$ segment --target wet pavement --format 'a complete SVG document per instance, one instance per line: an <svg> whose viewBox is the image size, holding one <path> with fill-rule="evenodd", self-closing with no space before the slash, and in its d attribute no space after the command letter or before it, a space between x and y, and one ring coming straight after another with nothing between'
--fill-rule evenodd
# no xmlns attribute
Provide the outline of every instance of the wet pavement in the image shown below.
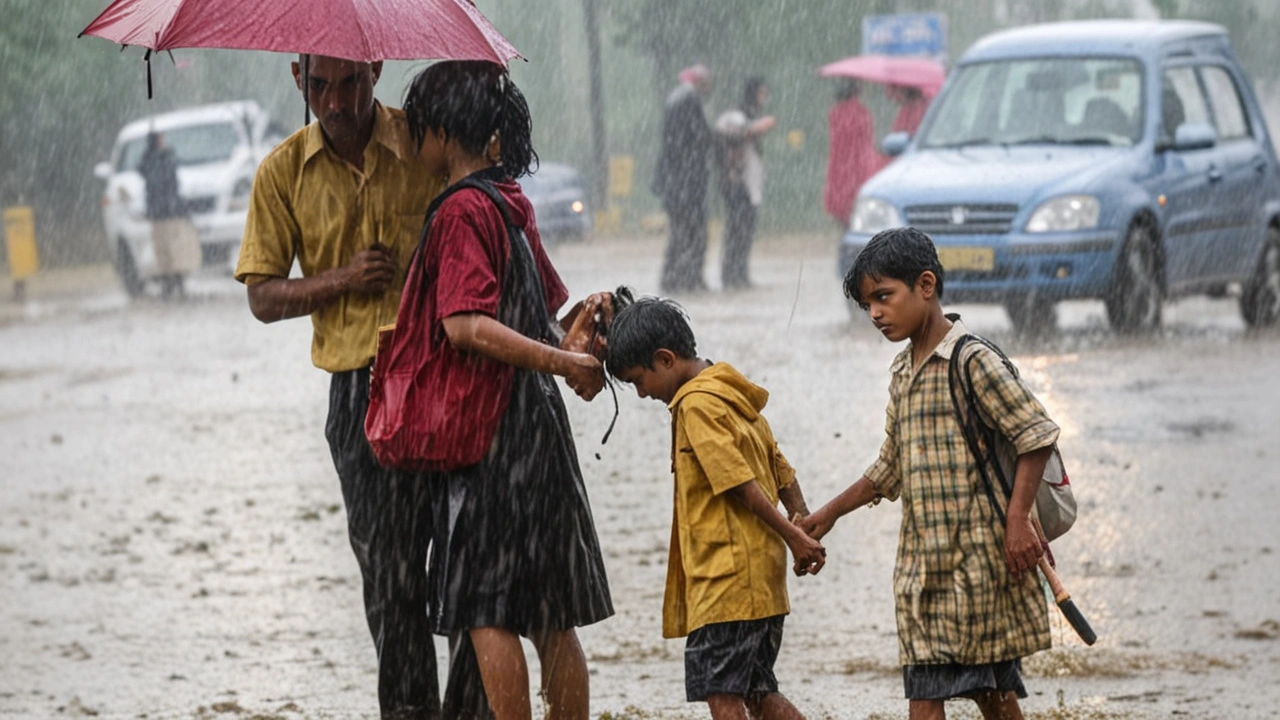
<svg viewBox="0 0 1280 720"><path fill-rule="evenodd" d="M0 717L344 718L376 716L374 657L361 610L358 572L347 542L340 492L323 436L328 376L309 365L310 324L303 319L265 326L250 317L241 287L224 277L195 278L186 302L126 301L105 270L30 288L27 307L0 300L0 631ZM1160 337L1128 340L1109 332L1100 303L1065 303L1057 336L1036 341L1015 339L998 307L959 306L970 328L1002 343L1063 429L1061 445L1082 508L1078 525L1054 546L1061 576L1101 639L1087 648L1052 609L1055 648L1026 662L1029 718L1275 718L1280 707L1280 471L1280 332L1246 333L1233 300L1196 298L1170 305ZM753 260L756 288L684 296L703 356L730 361L773 393L766 411L813 507L844 488L874 457L882 437L889 361L900 348L882 339L863 317L851 320L835 276L831 238L763 238ZM661 639L660 613L671 508L666 410L619 387L620 416L607 446L599 443L615 410L608 391L588 405L566 392L618 614L580 632L592 674L594 718L706 718L705 707L683 702L682 641ZM818 577L791 580L792 608L777 669L782 691L810 718L904 718L890 586L899 511L893 503L851 514L826 540L830 562ZM662 239L648 236L558 246L551 254L575 297L624 283L655 293ZM966 703L952 703L952 717L977 717Z"/></svg>

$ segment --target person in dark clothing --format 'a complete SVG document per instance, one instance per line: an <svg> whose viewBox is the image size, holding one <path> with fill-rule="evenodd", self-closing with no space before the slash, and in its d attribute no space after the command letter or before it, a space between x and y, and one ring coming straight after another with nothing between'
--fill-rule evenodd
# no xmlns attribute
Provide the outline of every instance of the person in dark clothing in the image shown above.
<svg viewBox="0 0 1280 720"><path fill-rule="evenodd" d="M660 283L663 293L706 289L702 274L707 239L706 194L710 176L706 162L713 138L703 110L704 99L711 91L711 74L705 66L695 65L680 72L680 84L668 95L664 109L662 145L652 189L661 200L668 216L670 236L665 253Z"/></svg>
<svg viewBox="0 0 1280 720"><path fill-rule="evenodd" d="M151 225L152 240L163 297L181 296L184 291L184 276L198 268L200 261L199 241L187 215L185 203L180 195L176 159L172 150L165 144L163 135L153 131L147 135L147 146L139 162L138 171L145 183L145 214Z"/></svg>
<svg viewBox="0 0 1280 720"><path fill-rule="evenodd" d="M754 236L758 209L763 200L764 176L760 138L776 126L775 117L760 115L768 98L768 88L763 78L753 77L745 81L742 107L724 112L717 120L715 129L720 170L720 190L724 204L725 220L721 281L724 289L741 289L750 287L748 263Z"/></svg>

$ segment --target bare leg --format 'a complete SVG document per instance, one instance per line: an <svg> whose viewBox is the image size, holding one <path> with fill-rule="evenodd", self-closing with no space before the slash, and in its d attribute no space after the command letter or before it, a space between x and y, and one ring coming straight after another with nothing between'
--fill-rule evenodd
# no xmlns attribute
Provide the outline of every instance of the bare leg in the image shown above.
<svg viewBox="0 0 1280 720"><path fill-rule="evenodd" d="M535 635L532 639L540 661L542 672L542 695L548 706L547 720L589 720L589 675L584 654L578 640L575 629L563 631L550 631Z"/></svg>
<svg viewBox="0 0 1280 720"><path fill-rule="evenodd" d="M774 692L761 697L755 702L747 702L753 715L761 720L804 720L804 716L791 704L787 698L780 693Z"/></svg>
<svg viewBox="0 0 1280 720"><path fill-rule="evenodd" d="M985 720L1024 720L1021 712L1016 693L991 690L973 694L971 698L976 702Z"/></svg>
<svg viewBox="0 0 1280 720"><path fill-rule="evenodd" d="M486 694L496 720L532 720L528 672L519 636L509 631L494 627L472 628L470 632Z"/></svg>
<svg viewBox="0 0 1280 720"><path fill-rule="evenodd" d="M743 697L737 695L723 694L714 694L707 697L707 701L713 720L754 720L749 712Z"/></svg>
<svg viewBox="0 0 1280 720"><path fill-rule="evenodd" d="M945 720L945 704L943 700L909 700L909 720Z"/></svg>

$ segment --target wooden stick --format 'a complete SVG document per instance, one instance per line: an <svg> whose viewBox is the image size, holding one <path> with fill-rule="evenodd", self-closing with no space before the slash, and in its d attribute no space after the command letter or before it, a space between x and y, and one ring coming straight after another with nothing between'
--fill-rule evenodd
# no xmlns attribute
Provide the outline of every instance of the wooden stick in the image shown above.
<svg viewBox="0 0 1280 720"><path fill-rule="evenodd" d="M1061 612L1086 645L1093 645L1098 637L1071 598L1071 594L1065 588L1056 572L1049 562L1047 554L1040 557L1038 566L1048 582L1050 589ZM1047 545L1043 531L1037 519L1033 514L1031 519L1040 540Z"/></svg>

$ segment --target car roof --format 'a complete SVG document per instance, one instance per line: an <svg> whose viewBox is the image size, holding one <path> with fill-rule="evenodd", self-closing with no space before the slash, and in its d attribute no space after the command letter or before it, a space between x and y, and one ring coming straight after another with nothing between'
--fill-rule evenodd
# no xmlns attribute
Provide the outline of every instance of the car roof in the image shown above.
<svg viewBox="0 0 1280 720"><path fill-rule="evenodd" d="M240 100L200 105L148 116L128 123L119 132L118 139L122 141L144 136L153 129L162 132L175 128L227 120L237 121L245 115L255 115L261 112L261 108L253 100Z"/></svg>
<svg viewBox="0 0 1280 720"><path fill-rule="evenodd" d="M1181 20L1159 21L1127 20L1084 20L1078 21L1029 25L996 32L983 37L967 50L956 64L962 64L1014 57L1040 57L1058 55L1151 55L1167 43L1195 38L1220 38L1226 40L1227 31L1223 26L1206 22Z"/></svg>

